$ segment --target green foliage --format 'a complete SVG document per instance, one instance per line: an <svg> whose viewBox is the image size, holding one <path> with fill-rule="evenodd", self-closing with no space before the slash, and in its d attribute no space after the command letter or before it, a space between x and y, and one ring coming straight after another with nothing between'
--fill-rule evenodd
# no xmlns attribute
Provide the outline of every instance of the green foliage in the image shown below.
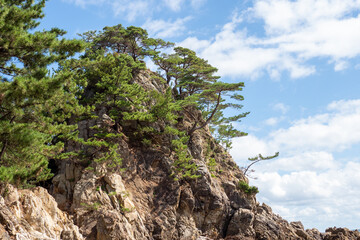
<svg viewBox="0 0 360 240"><path fill-rule="evenodd" d="M152 141L149 139L144 138L142 141L142 143L146 146L151 146L152 145Z"/></svg>
<svg viewBox="0 0 360 240"><path fill-rule="evenodd" d="M231 102L226 103L225 98L229 98L233 101L242 101L243 97L237 93L244 87L244 83L226 83L218 81L219 77L214 75L218 71L205 60L196 56L195 52L186 48L176 47L173 54L164 54L153 57L154 62L164 73L164 77L169 85L173 86L173 94L177 104L191 117L194 124L188 131L190 138L195 131L210 125L211 130L218 136L218 141L225 145L227 149L231 147L231 143L230 138L242 136L247 134L234 129L231 123L244 117L249 113L243 113L229 117L224 117L223 111L228 108L241 109L242 105ZM203 113L201 118L194 113L194 108L199 110Z"/></svg>
<svg viewBox="0 0 360 240"><path fill-rule="evenodd" d="M118 194L114 191L111 192L107 194L110 196L116 196Z"/></svg>
<svg viewBox="0 0 360 240"><path fill-rule="evenodd" d="M252 158L248 158L248 160L252 162L252 163L247 166L244 170L244 175L248 175L248 172L254 172L250 170L251 166L261 161L264 161L273 159L279 156L279 152L276 152L274 155L268 156L265 157L260 154L259 154L256 156Z"/></svg>
<svg viewBox="0 0 360 240"><path fill-rule="evenodd" d="M238 188L244 192L245 193L249 195L254 195L258 193L259 191L257 187L255 186L250 186L244 181L239 181L238 186Z"/></svg>
<svg viewBox="0 0 360 240"><path fill-rule="evenodd" d="M129 213L134 211L134 208L129 209L131 208L122 207L121 205L120 210L124 213Z"/></svg>
<svg viewBox="0 0 360 240"><path fill-rule="evenodd" d="M153 121L152 115L148 113L145 103L149 100L149 95L140 85L133 83L133 77L132 73L134 69L144 68L142 64L136 61L127 54L116 54L106 53L100 50L96 52L86 52L84 56L80 59L63 62L61 68L61 72L69 74L78 87L77 96L81 104L91 110L87 112L88 117L97 118L96 114L99 110L99 107L107 109L109 120L108 126L101 127L95 126L92 128L97 132L93 136L85 141L79 141L86 146L84 156L97 163L105 163L110 169L117 170L123 161L117 151L118 148L117 139L123 135L117 132L117 127L129 121ZM147 129L137 129L142 133L147 131Z"/></svg>
<svg viewBox="0 0 360 240"><path fill-rule="evenodd" d="M173 164L173 170L172 175L176 181L182 179L188 178L193 179L200 177L201 176L196 174L197 169L197 165L192 162L192 157L187 146L188 138L185 131L181 131L176 128L170 126L166 126L164 133L172 136L175 138L171 142L172 147L174 152L175 152L176 158Z"/></svg>
<svg viewBox="0 0 360 240"><path fill-rule="evenodd" d="M36 1L30 0L0 0L0 31L1 35L0 42L0 70L1 74L13 77L26 74L36 75L38 79L46 76L47 72L46 67L52 63L71 56L82 48L82 42L77 40L59 40L58 38L66 33L65 31L55 28L48 31L31 31L39 25L38 19L43 18L42 8L45 6L45 0L40 0Z"/></svg>
<svg viewBox="0 0 360 240"><path fill-rule="evenodd" d="M125 28L120 24L113 27L106 27L100 32L93 31L82 34L83 39L89 43L87 52L80 60L71 62L67 67L72 71L82 93L78 97L85 104L100 104L110 110L109 115L117 124L124 125L126 121L136 121L137 125L134 135L145 145L150 145L151 136L155 133L153 128L149 127L146 123L162 121L166 126L163 133L176 137L171 143L178 159L174 163L174 175L177 180L186 177L196 178L196 165L192 163L192 158L187 146L196 130L209 126L218 139L228 150L231 146L231 138L246 135L233 127L231 123L245 116L249 113L244 113L229 117L224 117L223 111L229 108L241 109L241 105L234 103L234 101L242 101L243 97L237 93L242 90L244 83L226 83L218 81L219 77L215 75L217 69L213 67L205 60L196 56L195 52L186 48L178 47L174 48L175 54L162 54L160 49L169 47L174 44L162 40L149 38L146 31L132 26ZM146 56L150 56L164 73L164 77L169 87L164 95L156 91L147 92L139 85L133 81L133 77L143 66L139 60ZM184 133L173 127L184 112L191 117L193 125ZM225 100L231 98L233 102L229 103ZM197 111L202 111L202 116L196 113Z"/></svg>
<svg viewBox="0 0 360 240"><path fill-rule="evenodd" d="M87 117L96 117L96 113L102 109L106 109L106 113L113 122L106 128L92 128L98 132L93 137L81 142L85 147L84 156L98 163L105 163L111 168L121 165L121 159L116 150L118 146L115 139L120 136L111 132L117 132L121 126L133 126L127 129L132 137L146 145L151 145L151 135L155 130L146 124L161 120L174 123L176 117L173 113L175 107L170 90L164 95L156 91L148 92L140 85L134 81L134 77L140 69L145 69L143 62L139 61L150 49L154 53L159 46L155 44L167 45L159 40L147 38L147 31L134 27L123 28L120 24L116 26L104 28L102 32L87 32L81 36L88 42L86 53L78 59L66 61L61 64L61 73L70 75L77 86L77 97L81 104L89 109Z"/></svg>
<svg viewBox="0 0 360 240"><path fill-rule="evenodd" d="M207 162L207 164L208 168L211 173L211 176L214 177L216 176L212 173L216 171L216 168L217 164L215 158L209 158Z"/></svg>
<svg viewBox="0 0 360 240"><path fill-rule="evenodd" d="M174 162L173 167L173 171L172 175L176 181L182 179L187 179L185 178L193 179L201 177L201 175L197 175L196 173L197 169L198 168L196 164L192 162L192 158L188 150L186 143L188 141L188 137L182 137L179 139L172 140L172 145L174 149L174 151L176 155L176 159Z"/></svg>
<svg viewBox="0 0 360 240"><path fill-rule="evenodd" d="M105 163L107 167L113 171L120 170L120 166L122 165L122 159L120 155L117 151L119 147L115 140L123 135L120 134L109 133L105 130L96 126L92 129L97 129L98 131L94 136L90 138L85 141L82 139L77 139L77 142L82 143L86 148L87 146L86 152L82 155L85 155L85 159L90 158L90 160L96 163ZM89 165L86 170L92 171L95 169ZM77 156L80 157L80 154Z"/></svg>
<svg viewBox="0 0 360 240"><path fill-rule="evenodd" d="M81 35L83 40L67 40L62 37L66 32L56 28L46 31L34 31L43 15L42 10L46 0L18 0L14 1L0 0L0 180L21 185L32 184L48 179L52 176L47 166L49 158L65 159L70 158L83 159L91 163L87 170L92 170L97 163L105 164L108 168L116 170L121 166L122 160L119 151L119 138L123 136L122 130L133 142L137 141L150 146L154 136L168 135L163 139L171 139L171 145L177 156L173 166L174 179L197 178L197 167L193 160L188 147L194 132L208 126L220 143L227 148L231 147L231 138L246 135L235 129L232 124L248 114L244 113L229 117L224 117L224 111L230 108L241 109L242 105L235 103L244 99L239 93L244 85L243 83L222 83L215 74L217 70L205 60L196 56L195 52L186 48L176 47L173 54L163 54L161 50L175 45L160 39L149 38L146 30L132 26L125 28L121 24L111 27L106 27L101 31L90 31ZM137 73L146 70L144 58L151 58L163 73L163 83L168 85L166 92L148 91L136 80ZM79 139L76 125L69 124L86 119L94 119L94 124L88 139ZM75 142L82 145L81 151L63 153L66 141ZM194 124L185 130L181 120L185 114ZM51 75L48 69L50 63L60 65ZM68 58L85 48L85 53L77 59ZM211 157L208 164L212 170L215 166L215 160ZM160 123L160 132L155 131L154 123ZM152 78L161 78L152 74Z"/></svg>
<svg viewBox="0 0 360 240"><path fill-rule="evenodd" d="M232 138L245 136L248 134L235 129L231 123L224 123L217 125L216 126L216 121L212 121L210 128L210 130L213 134L215 138L221 145L225 147L225 150L228 150L232 148Z"/></svg>
<svg viewBox="0 0 360 240"><path fill-rule="evenodd" d="M74 93L75 84L64 75L52 76L47 69L49 65L72 56L83 48L83 41L60 39L66 32L55 27L49 31L33 31L39 24L38 20L43 17L42 9L46 1L17 0L17 1L0 0L0 143L0 180L20 185L34 184L40 181L44 181L52 176L47 166L49 158L60 157L59 153L63 150L63 141L77 128L66 123L71 114L80 113L84 110L77 104Z"/></svg>
<svg viewBox="0 0 360 240"><path fill-rule="evenodd" d="M177 112L181 110L181 108L178 103L174 101L171 90L172 89L168 88L165 94L160 93L156 91L152 91L150 95L150 98L155 102L151 105L149 113L152 114L154 121L162 121L166 122L170 124L176 124L179 117L176 113Z"/></svg>
<svg viewBox="0 0 360 240"><path fill-rule="evenodd" d="M132 26L125 28L120 24L112 27L105 27L101 32L92 31L81 34L84 40L90 43L88 52L92 51L95 52L99 50L102 50L106 52L114 52L120 54L126 54L132 57L134 61L142 59L146 56L156 56L160 53L158 49L166 48L173 45L172 43L163 41L164 40L158 39L148 38L148 34L146 30L138 27Z"/></svg>
<svg viewBox="0 0 360 240"><path fill-rule="evenodd" d="M101 205L101 203L97 202L95 202L91 204L83 203L81 203L79 204L88 210L91 211L97 211Z"/></svg>
<svg viewBox="0 0 360 240"><path fill-rule="evenodd" d="M205 157L207 160L207 165L212 177L217 177L213 174L217 169L217 164L214 156L215 154L213 150L211 148L211 140L208 140L206 147L205 156Z"/></svg>

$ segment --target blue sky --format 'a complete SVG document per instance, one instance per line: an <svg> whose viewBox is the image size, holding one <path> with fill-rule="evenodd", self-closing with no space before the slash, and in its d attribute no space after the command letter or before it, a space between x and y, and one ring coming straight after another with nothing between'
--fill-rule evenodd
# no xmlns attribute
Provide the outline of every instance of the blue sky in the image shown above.
<svg viewBox="0 0 360 240"><path fill-rule="evenodd" d="M236 126L248 132L249 136L234 140L234 147L231 153L239 166L245 166L248 158L260 153L265 155L280 151L280 157L254 166L251 183L259 187L258 201L268 203L274 211L290 221L301 220L306 228L316 227L322 231L331 226L359 228L360 216L360 24L360 0L247 0L243 1L229 0L224 1L202 0L53 0L48 2L45 11L46 16L39 27L47 29L55 26L68 31L67 37L74 38L77 34L90 30L100 30L104 27L119 24L140 26L148 30L150 36L162 38L192 49L218 69L223 82L245 82L243 109L252 113Z"/></svg>

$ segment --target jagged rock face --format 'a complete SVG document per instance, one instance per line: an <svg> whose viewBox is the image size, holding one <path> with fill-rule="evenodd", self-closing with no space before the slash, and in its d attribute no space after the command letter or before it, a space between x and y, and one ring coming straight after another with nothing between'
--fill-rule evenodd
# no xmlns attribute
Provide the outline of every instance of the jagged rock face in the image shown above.
<svg viewBox="0 0 360 240"><path fill-rule="evenodd" d="M68 215L60 210L57 206L57 204L53 197L49 195L46 189L39 187L29 190L18 190L10 185L1 186L0 207L0 239L36 239L49 240L51 239L82 240L83 238L77 226L73 224Z"/></svg>
<svg viewBox="0 0 360 240"><path fill-rule="evenodd" d="M355 239L359 240L360 239L360 235L359 231L350 231L349 229L345 228L338 228L334 227L326 230L326 235L324 236L324 240L346 240Z"/></svg>
<svg viewBox="0 0 360 240"><path fill-rule="evenodd" d="M94 239L101 240L120 239L133 240L180 239L184 240L191 239L203 240L210 239L326 239L359 239L359 233L341 229L331 229L323 234L315 229L305 230L300 222L289 223L273 213L270 207L264 204L260 206L256 201L255 196L243 193L237 186L240 180L247 181L242 172L228 154L214 140L207 129L202 129L193 136L190 151L198 168L200 178L175 181L170 175L175 156L171 149L170 142L166 137L157 139L160 144L152 146L145 146L132 141L125 135L117 140L119 145L118 153L122 156L125 172L107 168L101 164L94 165L95 170L88 170L77 160L59 162L59 173L52 179L53 184L49 190L54 197L50 196L45 189L38 187L32 190L17 190L13 188L6 194L1 189L0 206L0 239ZM108 116L105 109L99 109L99 119L79 122L80 136L86 139L93 134L90 127L95 125L108 126L109 131L114 131L111 127L114 123ZM133 79L147 89L165 92L164 85L151 78L149 72L143 72ZM214 170L207 165L209 157L214 158L217 164ZM164 127L161 123L154 123L153 127L160 130ZM69 150L80 147L75 144L67 146ZM190 125L185 115L183 127Z"/></svg>

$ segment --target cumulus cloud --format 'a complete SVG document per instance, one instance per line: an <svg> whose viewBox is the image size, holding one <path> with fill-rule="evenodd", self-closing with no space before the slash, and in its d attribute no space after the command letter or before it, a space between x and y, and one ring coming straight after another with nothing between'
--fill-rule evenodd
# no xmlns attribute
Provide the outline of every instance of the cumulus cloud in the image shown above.
<svg viewBox="0 0 360 240"><path fill-rule="evenodd" d="M187 17L183 18L180 18L172 22L170 21L158 20L148 19L142 27L146 29L149 33L152 36L158 38L168 38L176 36L181 35L186 29L185 23L189 21L192 17Z"/></svg>
<svg viewBox="0 0 360 240"><path fill-rule="evenodd" d="M308 62L313 59L323 57L333 63L335 71L340 71L349 67L349 59L360 56L360 32L354 30L360 28L360 0L299 0L295 1L285 0L257 0L252 8L245 11L242 16L247 15L252 21L257 20L263 24L264 36L258 37L242 26L243 20L236 15L204 48L199 50L199 54L210 61L213 65L218 66L221 76L242 76L256 78L265 73L274 79L279 79L283 71L289 72L291 78L298 78L307 76L316 72L316 67ZM186 46L199 45L199 39L192 37L181 43Z"/></svg>
<svg viewBox="0 0 360 240"><path fill-rule="evenodd" d="M309 150L318 149L333 151L342 151L352 146L352 145L360 142L360 125L358 124L360 121L360 115L358 109L351 113L345 114L338 112L318 115L297 121L288 129L280 129L272 133L271 136L274 139L273 144L288 150L300 148L305 151ZM359 110L360 106L356 106Z"/></svg>
<svg viewBox="0 0 360 240"><path fill-rule="evenodd" d="M349 162L343 166L329 169L326 171L293 171L289 173L281 175L276 172L257 172L257 180L253 180L252 184L258 185L260 192L257 199L260 201L265 201L273 207L274 211L290 221L301 220L306 227L316 227L323 231L330 226L334 226L337 221L341 218L343 226L351 228L358 228L353 222L358 222L360 216L355 216L353 212L359 212L359 200L360 188L359 184L360 178L360 162ZM318 223L314 226L314 222Z"/></svg>
<svg viewBox="0 0 360 240"><path fill-rule="evenodd" d="M247 137L234 138L232 144L233 148L231 149L230 153L237 162L239 166L243 166L246 162L249 157L253 157L259 154L260 153L264 155L266 155L273 154L275 149L272 148L267 142L252 135L245 136Z"/></svg>
<svg viewBox="0 0 360 240"><path fill-rule="evenodd" d="M332 226L340 219L344 219L344 225L351 228L355 228L354 221L360 220L360 216L354 216L353 212L359 212L360 178L360 158L346 159L346 156L340 161L336 156L347 151L354 151L360 147L360 99L334 101L326 106L326 112L294 121L290 127L276 130L272 132L267 136L260 138L252 135L236 139L233 144L232 155L239 165L243 166L249 163L246 159L258 154L269 155L280 150L280 157L267 161L263 161L252 167L256 170L251 176L257 178L251 180L253 185L259 186L260 192L257 199L273 206L275 212L280 214L290 221L301 220L306 227L314 227L314 222L318 222L317 227L324 231L326 227Z"/></svg>
<svg viewBox="0 0 360 240"><path fill-rule="evenodd" d="M319 152L323 151L340 152L360 143L360 113L360 99L354 100L343 100L331 102L327 107L327 112L294 121L291 123L290 127L278 129L272 132L263 140L251 135L247 137L238 138L233 142L234 148L232 153L236 157L242 155L253 155L259 153L267 154L279 150L285 151L291 154L297 154L305 152ZM246 146L243 150L241 146Z"/></svg>
<svg viewBox="0 0 360 240"><path fill-rule="evenodd" d="M182 41L180 45L194 49L204 58L208 59L210 63L218 68L220 76L258 78L266 74L276 80L280 79L284 72L288 73L291 78L300 78L314 74L317 70L310 60L321 59L333 65L336 72L352 67L350 61L360 55L360 31L356 31L360 26L360 0L255 0L252 7L234 15L231 21L225 25L217 34L209 39L199 39L192 36ZM110 7L116 16L121 16L131 22L140 17L149 19L144 25L151 29L157 36L164 38L178 36L184 32L184 25L180 26L185 19L178 19L172 22L155 19L155 13L166 10L177 12L190 8L199 8L205 4L207 0L164 0L160 1L146 0L62 0L83 7L90 5L101 5ZM249 18L252 23L260 24L260 32L253 32L245 27Z"/></svg>
<svg viewBox="0 0 360 240"><path fill-rule="evenodd" d="M327 20L340 19L350 14L355 10L360 10L360 0L299 0L295 1L281 0L259 0L255 2L253 10L255 16L264 20L267 32L271 34L286 33L294 32L294 29L303 29L315 23L313 22L319 22L323 20Z"/></svg>

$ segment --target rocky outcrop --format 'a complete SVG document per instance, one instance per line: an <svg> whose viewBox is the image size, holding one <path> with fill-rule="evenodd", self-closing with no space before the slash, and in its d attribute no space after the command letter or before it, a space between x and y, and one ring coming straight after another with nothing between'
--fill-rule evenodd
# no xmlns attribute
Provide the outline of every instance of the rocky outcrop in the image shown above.
<svg viewBox="0 0 360 240"><path fill-rule="evenodd" d="M194 132L189 150L194 162L198 167L196 173L200 178L174 180L171 173L176 156L171 147L169 136L158 134L151 145L145 145L131 138L131 129L140 122L130 122L125 126L114 126L114 122L107 114L107 110L98 108L98 119L85 120L79 123L80 136L86 140L94 134L93 126L98 125L111 132L123 134L117 139L118 147L117 152L121 156L123 164L122 168L107 168L105 164L85 163L76 159L57 162L57 172L48 191L40 186L30 190L18 190L9 185L1 187L0 208L0 239L87 239L108 240L113 239L140 240L195 239L199 240L214 239L287 239L328 239L360 239L359 232L340 228L332 228L321 234L317 229L305 230L300 222L288 222L272 212L271 208L265 204L259 205L253 195L246 194L238 187L239 181L248 181L242 172L226 151L214 141L207 128ZM138 75L134 80L149 90L165 91L164 84L151 77L151 72L147 71ZM164 122L152 123L152 127L159 132L163 132ZM186 128L191 125L186 115L177 127ZM75 143L67 145L68 150L82 147ZM209 159L214 159L217 166L209 165Z"/></svg>
<svg viewBox="0 0 360 240"><path fill-rule="evenodd" d="M39 239L48 240L53 239L80 240L84 239L77 226L73 222L68 214L62 211L57 207L57 203L51 195L49 195L46 189L39 187L29 190L18 190L10 185L5 185L0 188L1 193L0 200L0 239Z"/></svg>
<svg viewBox="0 0 360 240"><path fill-rule="evenodd" d="M338 228L334 227L332 228L328 228L323 239L326 240L350 240L354 239L359 240L360 238L360 234L358 230L354 231L350 231L349 229L345 228Z"/></svg>

